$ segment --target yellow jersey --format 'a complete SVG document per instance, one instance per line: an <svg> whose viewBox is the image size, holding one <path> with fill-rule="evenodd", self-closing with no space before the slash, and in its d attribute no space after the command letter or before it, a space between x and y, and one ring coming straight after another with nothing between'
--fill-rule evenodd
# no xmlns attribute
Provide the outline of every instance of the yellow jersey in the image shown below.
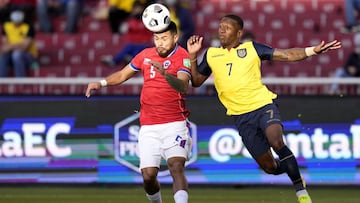
<svg viewBox="0 0 360 203"><path fill-rule="evenodd" d="M108 2L109 6L113 6L119 9L119 10L123 10L128 13L132 13L130 12L132 11L135 0L108 0ZM141 3L146 3L146 1L144 0L140 0Z"/></svg>
<svg viewBox="0 0 360 203"><path fill-rule="evenodd" d="M3 36L5 36L10 44L15 44L19 43L26 38L30 37L30 38L34 39L35 36L35 31L33 27L26 23L23 23L17 26L12 22L5 22L3 26ZM36 58L38 55L37 49L35 43L35 41L33 40L30 45L28 49L29 53L33 55Z"/></svg>
<svg viewBox="0 0 360 203"><path fill-rule="evenodd" d="M227 115L238 115L253 111L257 109L273 102L277 95L272 92L262 83L261 76L261 60L271 60L274 49L265 45L253 42L244 42L237 47L230 49L210 47L205 54L203 60L197 70L202 74L208 76L213 73L214 83L219 99L227 110Z"/></svg>
<svg viewBox="0 0 360 203"><path fill-rule="evenodd" d="M179 35L181 30L180 29L180 21L176 14L176 12L172 10L170 10L170 17L171 21L173 21L176 25L179 33Z"/></svg>

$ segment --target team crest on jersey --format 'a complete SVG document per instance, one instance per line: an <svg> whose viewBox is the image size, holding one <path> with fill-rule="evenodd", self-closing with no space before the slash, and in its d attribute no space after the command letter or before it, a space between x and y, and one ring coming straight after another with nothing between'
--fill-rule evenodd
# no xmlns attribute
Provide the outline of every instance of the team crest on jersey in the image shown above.
<svg viewBox="0 0 360 203"><path fill-rule="evenodd" d="M171 61L169 60L167 60L163 62L163 67L164 69L168 69L170 67L171 63Z"/></svg>
<svg viewBox="0 0 360 203"><path fill-rule="evenodd" d="M245 49L239 49L237 50L237 54L240 58L244 58L247 54L247 50Z"/></svg>

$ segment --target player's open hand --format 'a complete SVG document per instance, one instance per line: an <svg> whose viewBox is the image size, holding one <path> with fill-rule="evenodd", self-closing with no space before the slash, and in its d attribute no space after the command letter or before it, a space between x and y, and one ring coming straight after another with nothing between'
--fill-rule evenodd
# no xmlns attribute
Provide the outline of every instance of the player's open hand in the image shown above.
<svg viewBox="0 0 360 203"><path fill-rule="evenodd" d="M93 83L89 83L87 87L85 95L87 98L90 97L92 89L93 90L97 90L101 88L101 86L100 82L91 82Z"/></svg>
<svg viewBox="0 0 360 203"><path fill-rule="evenodd" d="M341 42L340 42L336 40L333 41L325 44L325 42L323 41L318 45L314 48L315 53L317 53L318 54L327 52L329 50L333 50L341 48Z"/></svg>
<svg viewBox="0 0 360 203"><path fill-rule="evenodd" d="M202 46L203 37L201 37L197 35L194 35L190 37L187 42L187 49L190 55L196 55L200 50Z"/></svg>

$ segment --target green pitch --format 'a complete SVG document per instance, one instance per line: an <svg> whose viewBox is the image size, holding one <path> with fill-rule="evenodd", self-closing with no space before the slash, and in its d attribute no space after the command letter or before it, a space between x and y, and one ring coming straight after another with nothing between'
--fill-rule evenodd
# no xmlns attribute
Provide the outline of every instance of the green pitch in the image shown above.
<svg viewBox="0 0 360 203"><path fill-rule="evenodd" d="M7 187L3 185L0 188L0 203L148 203L141 186L95 186L87 187L55 186L31 186ZM283 187L247 187L243 188L219 187L202 188L199 186L190 188L189 202L192 203L297 203L294 192L291 188ZM356 203L360 202L360 187L315 187L313 188L308 188L314 203ZM162 188L163 200L166 203L174 203L172 196L171 189L168 185Z"/></svg>

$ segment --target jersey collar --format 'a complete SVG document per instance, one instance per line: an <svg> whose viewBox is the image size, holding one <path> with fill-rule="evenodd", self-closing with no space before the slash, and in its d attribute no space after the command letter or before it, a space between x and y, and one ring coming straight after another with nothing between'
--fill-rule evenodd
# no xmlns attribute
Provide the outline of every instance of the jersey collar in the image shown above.
<svg viewBox="0 0 360 203"><path fill-rule="evenodd" d="M178 45L177 42L175 48L171 51L167 57L167 58L173 55L174 55L178 48Z"/></svg>
<svg viewBox="0 0 360 203"><path fill-rule="evenodd" d="M238 44L231 48L226 48L222 47L223 49L227 49L229 52L231 49L235 49L241 45L240 41Z"/></svg>

